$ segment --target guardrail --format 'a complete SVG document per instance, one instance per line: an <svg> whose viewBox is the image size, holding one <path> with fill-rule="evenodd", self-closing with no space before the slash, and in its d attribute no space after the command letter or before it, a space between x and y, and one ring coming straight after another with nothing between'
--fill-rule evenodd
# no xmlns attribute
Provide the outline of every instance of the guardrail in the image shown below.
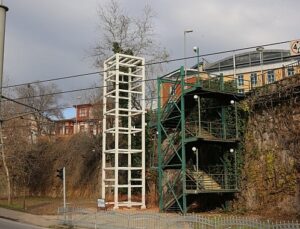
<svg viewBox="0 0 300 229"><path fill-rule="evenodd" d="M219 139L224 140L236 140L237 138L237 132L236 128L235 123L231 124L230 123L226 123L226 125L224 125L220 122L216 121L212 122L206 121L202 121L200 122L201 124L199 129L199 122L197 121L192 121L188 120L186 123L186 136L189 137L195 137L195 136L213 140Z"/></svg>
<svg viewBox="0 0 300 229"><path fill-rule="evenodd" d="M153 213L123 213L115 211L100 211L96 212L88 209L78 208L67 208L66 211L60 211L64 208L60 208L59 215L62 219L61 223L69 226L89 228L100 229L108 228L113 229L168 229L166 228L175 229L191 229L210 228L214 229L237 228L245 229L254 228L279 229L286 228L300 229L300 223L296 221L271 221L259 220L247 217L214 217L191 214L181 215L177 214ZM64 215L61 213L67 213L72 216L70 221L63 221Z"/></svg>

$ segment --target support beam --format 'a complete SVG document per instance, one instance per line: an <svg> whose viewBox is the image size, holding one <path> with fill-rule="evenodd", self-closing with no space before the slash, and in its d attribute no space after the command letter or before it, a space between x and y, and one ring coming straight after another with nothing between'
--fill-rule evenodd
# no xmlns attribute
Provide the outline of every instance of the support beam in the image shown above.
<svg viewBox="0 0 300 229"><path fill-rule="evenodd" d="M104 62L103 101L103 124L102 163L102 199L106 198L109 190L113 190L113 200L105 200L113 204L114 209L118 209L120 205L129 207L136 206L146 207L145 202L145 114L145 69L144 58L120 54L116 54ZM121 192L127 189L127 200L120 200ZM133 157L139 157L140 164L133 164ZM128 177L120 185L120 176L124 175ZM113 146L106 143L108 138L113 139ZM139 200L132 202L132 196L134 192L136 196ZM134 106L134 101L140 103L138 108ZM106 72L107 68L112 71ZM133 143L141 142L137 145ZM106 121L109 117L110 122ZM136 129L134 126L140 126Z"/></svg>

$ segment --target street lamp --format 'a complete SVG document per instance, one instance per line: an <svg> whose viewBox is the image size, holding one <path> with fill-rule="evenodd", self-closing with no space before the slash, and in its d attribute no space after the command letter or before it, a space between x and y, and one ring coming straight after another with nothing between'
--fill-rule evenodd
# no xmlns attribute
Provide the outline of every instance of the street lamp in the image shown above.
<svg viewBox="0 0 300 229"><path fill-rule="evenodd" d="M190 29L189 30L185 30L184 33L184 63L185 75L186 77L186 35L187 33L191 33L194 31Z"/></svg>
<svg viewBox="0 0 300 229"><path fill-rule="evenodd" d="M265 84L265 80L263 72L263 55L264 47L262 46L260 46L256 48L256 51L260 53L260 66L261 70L262 84L263 85Z"/></svg>
<svg viewBox="0 0 300 229"><path fill-rule="evenodd" d="M198 105L198 135L201 136L201 113L200 100L200 96L196 95L195 94L193 98L197 101Z"/></svg>
<svg viewBox="0 0 300 229"><path fill-rule="evenodd" d="M234 149L230 148L230 153L234 153L234 168L235 182L235 187L236 189L238 185L237 180L237 162L236 151Z"/></svg>
<svg viewBox="0 0 300 229"><path fill-rule="evenodd" d="M196 155L196 172L198 172L198 160L199 162L198 153L198 149L194 146L193 148L192 146L192 150Z"/></svg>
<svg viewBox="0 0 300 229"><path fill-rule="evenodd" d="M238 139L238 127L237 112L237 104L234 100L230 100L230 104L233 105L234 105L235 117L235 127L236 135L236 139Z"/></svg>
<svg viewBox="0 0 300 229"><path fill-rule="evenodd" d="M200 78L199 80L200 76L199 65L200 62L199 57L199 47L195 46L194 48L193 46L193 50L197 55L197 63L198 77L197 82L199 82Z"/></svg>

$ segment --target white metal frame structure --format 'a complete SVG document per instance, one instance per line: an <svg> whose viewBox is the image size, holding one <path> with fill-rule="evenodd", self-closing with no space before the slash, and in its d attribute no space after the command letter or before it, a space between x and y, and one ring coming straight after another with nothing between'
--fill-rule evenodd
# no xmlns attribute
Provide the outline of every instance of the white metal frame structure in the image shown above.
<svg viewBox="0 0 300 229"><path fill-rule="evenodd" d="M115 210L122 206L130 207L135 206L140 206L145 209L145 111L145 62L144 58L121 54L116 54L104 62L103 102L103 128L102 161L102 198L109 204L113 204ZM134 194L134 202L132 199Z"/></svg>

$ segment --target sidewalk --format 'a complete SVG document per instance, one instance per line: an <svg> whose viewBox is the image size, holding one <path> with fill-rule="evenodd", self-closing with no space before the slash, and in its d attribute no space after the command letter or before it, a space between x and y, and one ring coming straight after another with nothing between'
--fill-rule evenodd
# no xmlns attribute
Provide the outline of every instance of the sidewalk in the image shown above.
<svg viewBox="0 0 300 229"><path fill-rule="evenodd" d="M58 220L57 216L53 215L35 215L18 211L11 210L3 208L0 208L0 217L8 219L13 220L20 222L31 224L43 227L47 227L55 225L58 225Z"/></svg>

